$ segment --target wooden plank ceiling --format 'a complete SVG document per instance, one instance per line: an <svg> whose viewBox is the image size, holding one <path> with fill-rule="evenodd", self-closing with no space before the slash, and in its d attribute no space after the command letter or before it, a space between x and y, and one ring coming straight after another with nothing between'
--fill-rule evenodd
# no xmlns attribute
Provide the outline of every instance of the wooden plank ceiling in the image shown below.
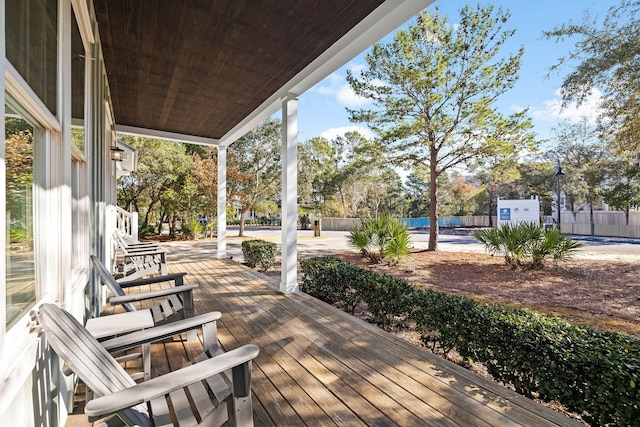
<svg viewBox="0 0 640 427"><path fill-rule="evenodd" d="M384 1L377 0L94 0L116 121L120 125L219 139Z"/></svg>

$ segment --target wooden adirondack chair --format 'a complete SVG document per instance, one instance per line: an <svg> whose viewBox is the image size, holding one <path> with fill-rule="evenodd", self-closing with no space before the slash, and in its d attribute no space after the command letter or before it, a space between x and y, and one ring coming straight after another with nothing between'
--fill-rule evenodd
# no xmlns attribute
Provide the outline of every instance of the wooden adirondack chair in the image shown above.
<svg viewBox="0 0 640 427"><path fill-rule="evenodd" d="M128 241L122 234L119 230L115 230L113 234L113 238L117 245L131 251L135 251L155 249L159 249L159 244L156 242L134 242Z"/></svg>
<svg viewBox="0 0 640 427"><path fill-rule="evenodd" d="M167 275L166 256L166 252L155 244L141 244L131 245L126 243L116 231L114 238L117 248L121 252L122 262L118 267L118 278L124 278L127 280L133 280L145 276L158 273L162 275Z"/></svg>
<svg viewBox="0 0 640 427"><path fill-rule="evenodd" d="M47 341L59 357L65 361L68 367L100 397L87 403L84 410L91 422L115 415L128 426L152 426L188 425L219 426L228 421L237 426L253 426L253 419L251 397L251 361L260 353L256 345L247 345L220 355L216 345L214 352L206 351L197 358L195 364L139 384L132 379L102 345L71 315L53 304L43 304L39 309L37 320L40 328L46 333ZM134 333L139 335L150 334L151 330ZM127 336L118 338L122 344ZM173 325L164 325L159 328L167 328Z"/></svg>
<svg viewBox="0 0 640 427"><path fill-rule="evenodd" d="M93 267L102 282L114 296L108 300L111 305L122 305L127 312L138 311L134 303L152 300L159 301L148 309L154 325L158 325L192 317L194 315L193 290L197 288L197 284L183 285L183 278L187 273L179 273L124 282L118 282L109 272L101 261L96 257L92 255L90 259ZM122 289L163 282L174 282L175 286L155 291L126 294ZM150 377L151 367L149 344L143 344L139 355L142 359L142 371L140 377L147 381ZM121 361L130 360L138 355L130 355L117 359ZM192 331L187 334L189 340L197 339L197 335ZM117 318L112 320L116 322Z"/></svg>
<svg viewBox="0 0 640 427"><path fill-rule="evenodd" d="M162 298L163 302L150 307L156 324L193 316L194 312L193 299L193 289L198 288L197 284L183 285L183 278L187 273L177 273L135 280L117 281L100 260L95 256L91 254L90 259L93 267L102 282L114 296L108 300L111 305L122 305L127 312L136 310L135 302L157 299ZM125 293L123 288L129 288L164 282L173 282L176 286L155 291L137 293L129 295Z"/></svg>

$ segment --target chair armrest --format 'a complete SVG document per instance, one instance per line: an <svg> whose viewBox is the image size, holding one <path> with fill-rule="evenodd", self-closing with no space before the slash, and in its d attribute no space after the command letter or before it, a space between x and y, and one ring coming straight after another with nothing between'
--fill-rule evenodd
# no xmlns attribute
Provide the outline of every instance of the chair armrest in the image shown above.
<svg viewBox="0 0 640 427"><path fill-rule="evenodd" d="M259 348L255 345L249 344L206 360L149 380L126 389L92 400L85 405L85 414L91 417L100 417L112 414L118 411L152 400L189 385L251 361L259 354Z"/></svg>
<svg viewBox="0 0 640 427"><path fill-rule="evenodd" d="M191 330L200 328L204 325L210 323L215 322L221 318L221 313L217 311L208 313L177 321L164 324L147 329L130 333L101 342L101 345L111 352L118 352L130 349L146 343L150 343L166 339Z"/></svg>
<svg viewBox="0 0 640 427"><path fill-rule="evenodd" d="M159 246L155 245L146 245L144 246L132 246L134 247L128 246L122 249L123 251L129 253L135 253L145 251L153 251L162 249Z"/></svg>
<svg viewBox="0 0 640 427"><path fill-rule="evenodd" d="M163 249L156 249L158 250L153 250L129 252L125 252L123 255L125 257L137 257L146 256L163 255L167 252Z"/></svg>
<svg viewBox="0 0 640 427"><path fill-rule="evenodd" d="M133 302L146 300L190 291L197 288L199 284L189 284L191 285L186 285L175 287L140 293L132 294L121 296L115 296L109 299L109 304L114 305L123 304L129 302Z"/></svg>
<svg viewBox="0 0 640 427"><path fill-rule="evenodd" d="M185 271L180 273L176 273L165 275L127 281L122 279L118 280L118 282L122 288L126 288L131 287L152 284L159 283L167 281L177 281L176 285L182 285L182 278L188 274ZM126 278L127 276L123 277Z"/></svg>
<svg viewBox="0 0 640 427"><path fill-rule="evenodd" d="M123 242L126 247L146 246L159 246L159 243L157 242L127 242L125 241Z"/></svg>

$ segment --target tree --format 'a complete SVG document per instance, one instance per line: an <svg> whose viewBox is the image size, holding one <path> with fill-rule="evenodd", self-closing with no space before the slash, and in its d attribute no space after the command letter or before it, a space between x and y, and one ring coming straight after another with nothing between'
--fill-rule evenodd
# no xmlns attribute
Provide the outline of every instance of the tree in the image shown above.
<svg viewBox="0 0 640 427"><path fill-rule="evenodd" d="M178 205L170 202L181 199L178 195L182 190L182 186L186 181L190 165L190 156L186 155L185 144L149 138L125 135L120 135L122 140L137 150L138 154L138 162L137 169L118 183L117 192L118 203L121 207L139 212L141 216L141 224L143 228L151 226L157 219L161 224L166 221L170 222L172 232L178 212Z"/></svg>
<svg viewBox="0 0 640 427"><path fill-rule="evenodd" d="M244 229L245 215L262 201L275 196L278 191L281 175L281 124L280 120L269 119L262 123L242 137L229 147L228 168L237 172L228 176L229 200L236 204L240 211L240 219L239 236L244 236Z"/></svg>
<svg viewBox="0 0 640 427"><path fill-rule="evenodd" d="M198 152L192 153L190 172L191 181L197 186L198 196L201 201L202 213L211 218L217 216L217 149L210 147L204 147Z"/></svg>
<svg viewBox="0 0 640 427"><path fill-rule="evenodd" d="M556 170L555 165L549 161L545 161L540 158L537 157L533 158L529 158L524 161L520 162L518 166L520 178L515 183L517 190L526 197L533 195L538 196L541 204L541 212L545 215L551 215L552 211L552 207L553 195L556 191L556 181L553 177Z"/></svg>
<svg viewBox="0 0 640 427"><path fill-rule="evenodd" d="M604 190L603 195L605 202L616 209L624 210L625 214L625 223L629 226L629 211L632 206L640 206L640 164L624 162L613 169L622 173L617 178L617 182L611 188Z"/></svg>
<svg viewBox="0 0 640 427"><path fill-rule="evenodd" d="M528 194L518 188L517 183L520 178L519 160L506 151L498 152L479 158L474 167L479 182L483 185L483 189L486 194L486 210L484 210L488 216L489 220L489 226L493 226L493 216L497 209L498 198L508 199L513 198L524 198Z"/></svg>
<svg viewBox="0 0 640 427"><path fill-rule="evenodd" d="M305 180L310 183L310 188L307 192L311 207L324 214L334 214L350 217L377 217L383 212L390 212L392 210L391 202L400 200L401 181L399 175L386 161L373 142L357 132L348 132L331 140L320 137L312 138L303 145L304 161L307 174Z"/></svg>
<svg viewBox="0 0 640 427"><path fill-rule="evenodd" d="M309 153L309 158L308 163L313 166L311 171L313 174L311 197L313 205L324 214L328 213L327 208L328 202L334 200L337 195L340 199L342 208L341 210L342 216L346 214L345 202L340 191L345 175L342 171L344 169L346 160L345 155L344 138L338 138L331 140L321 137L316 137L311 139L306 143Z"/></svg>
<svg viewBox="0 0 640 427"><path fill-rule="evenodd" d="M594 229L593 205L602 195L602 190L610 173L612 164L605 146L599 138L595 128L588 124L586 119L578 123L565 122L553 128L555 136L556 149L546 154L550 162L559 159L566 174L563 178L562 188L571 209L575 214L576 204L585 203L589 205L590 213L590 223L592 227L592 234Z"/></svg>
<svg viewBox="0 0 640 427"><path fill-rule="evenodd" d="M508 152L515 156L522 148L532 144L532 137L528 132L532 126L524 111L506 117L497 111L496 100L514 85L518 77L523 48L514 54L500 56L500 48L515 32L504 28L510 14L491 5L486 6L478 5L475 9L469 6L461 8L459 25L451 25L446 16L441 16L437 7L434 15L424 12L419 15L416 24L398 32L390 43L377 43L366 57L368 67L358 78L349 72L347 79L355 93L371 101L375 107L371 109L349 110L351 121L366 122L380 137L382 146L396 164L415 166L424 165L429 168L429 203L430 231L429 250L437 250L438 178L446 171L455 167L467 165L479 157L492 155L497 152Z"/></svg>
<svg viewBox="0 0 640 427"><path fill-rule="evenodd" d="M561 41L570 38L577 38L574 50L565 58L561 58L557 64L551 67L551 71L557 71L568 65L574 68L565 78L562 87L564 101L575 100L581 102L597 88L601 89L603 93L601 107L606 111L602 119L603 131L608 134L614 134L616 146L620 152L631 151L635 154L640 151L640 140L638 136L640 132L640 68L637 61L640 56L640 21L637 16L640 9L640 0L624 0L610 8L601 24L587 15L581 23L570 22L543 34L547 37Z"/></svg>
<svg viewBox="0 0 640 427"><path fill-rule="evenodd" d="M298 205L303 214L307 214L311 212L319 213L319 205L314 194L314 180L320 166L317 162L314 161L312 149L309 141L299 143L297 152L298 166L297 178L298 184Z"/></svg>
<svg viewBox="0 0 640 427"><path fill-rule="evenodd" d="M417 165L407 177L405 184L405 189L409 202L407 216L411 218L417 218L424 217L429 215L429 198L427 193L423 190L429 186L429 179L428 170L426 167Z"/></svg>
<svg viewBox="0 0 640 427"><path fill-rule="evenodd" d="M472 215L475 211L475 201L476 197L482 190L479 186L477 181L470 181L458 173L454 173L451 178L451 182L449 186L449 192L451 193L452 203L451 216L461 215L459 216Z"/></svg>

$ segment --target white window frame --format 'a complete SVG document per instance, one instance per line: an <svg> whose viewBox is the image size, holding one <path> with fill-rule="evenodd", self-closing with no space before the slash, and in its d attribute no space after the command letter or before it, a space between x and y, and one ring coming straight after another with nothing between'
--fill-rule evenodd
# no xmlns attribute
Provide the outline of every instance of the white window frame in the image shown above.
<svg viewBox="0 0 640 427"><path fill-rule="evenodd" d="M91 44L95 42L92 31L86 1L76 0L71 0L71 19L76 21L84 47L85 60L84 79L84 121L71 119L72 126L82 127L84 138L84 152L77 148L70 138L71 133L69 129L69 141L64 141L70 145L71 159L71 173L69 185L71 189L71 203L77 203L78 218L72 218L72 221L77 221L78 231L77 235L72 236L71 253L71 293L75 295L83 290L89 281L89 257L90 243L89 230L90 220L89 183L88 168L86 156L88 140L87 135L87 125L91 112L91 100L90 96L93 81L91 70ZM77 194L73 194L73 185L74 179L78 184ZM68 67L71 75L70 63L63 65ZM71 118L71 110L67 114Z"/></svg>
<svg viewBox="0 0 640 427"><path fill-rule="evenodd" d="M37 180L34 175L34 249L36 285L39 290L39 294L35 303L34 310L42 303L58 300L60 290L55 280L47 287L48 282L42 279L58 272L56 266L47 263L49 252L53 249L46 243L52 241L52 227L48 227L43 219L52 217L47 208L50 204L51 172L51 149L61 137L61 125L41 101L11 64L5 61L3 112L7 94L15 101L19 110L30 120L34 121L44 134L34 138L34 149L37 153L34 157L34 168L40 170ZM25 313L10 329L6 330L6 281L2 287L3 300L0 309L3 335L0 343L2 350L0 357L0 373L4 379L10 373L13 386L20 385L31 372L33 366L23 363L24 360L35 360L38 342L36 334L29 333L29 313ZM6 181L4 155L4 144L2 144L2 179L0 179L2 200L6 203ZM0 399L8 398L15 387L7 387L0 390ZM2 282L6 280L6 258L2 256ZM3 208L1 216L6 220L6 213ZM2 234L6 240L6 231L2 226ZM11 346L3 344L11 341Z"/></svg>
<svg viewBox="0 0 640 427"><path fill-rule="evenodd" d="M52 243L59 240L59 227L50 224L59 222L58 213L50 211L59 199L52 191L54 181L52 163L60 154L58 147L62 146L62 126L60 121L45 105L4 55L0 64L0 88L2 95L1 110L3 118L2 130L4 131L5 104L9 95L15 103L17 110L44 132L34 138L34 168L40 172L34 175L34 204L33 208L34 228L34 252L36 285L39 290L33 310L37 310L41 304L60 300L62 290L58 280L43 280L51 278L59 278L60 270L58 263L60 246ZM0 322L0 377L3 381L3 387L0 387L0 402L11 402L33 370L33 364L24 362L37 360L40 340L37 334L31 332L30 313L26 313L10 328L6 330L6 256L1 256L0 261L0 272L2 283L0 287ZM6 206L6 169L4 143L0 151L0 199ZM0 45L2 52L6 52L4 13L4 1L0 0L0 9L2 18L0 25ZM65 5L69 5L68 0L59 0L58 7L59 12L64 10ZM6 224L6 209L0 209L0 219ZM6 227L0 227L0 239L6 240ZM61 95L59 81L57 81L58 101ZM60 41L57 48L60 56L62 47ZM0 413L7 409L0 405ZM58 34L59 41L62 34Z"/></svg>

